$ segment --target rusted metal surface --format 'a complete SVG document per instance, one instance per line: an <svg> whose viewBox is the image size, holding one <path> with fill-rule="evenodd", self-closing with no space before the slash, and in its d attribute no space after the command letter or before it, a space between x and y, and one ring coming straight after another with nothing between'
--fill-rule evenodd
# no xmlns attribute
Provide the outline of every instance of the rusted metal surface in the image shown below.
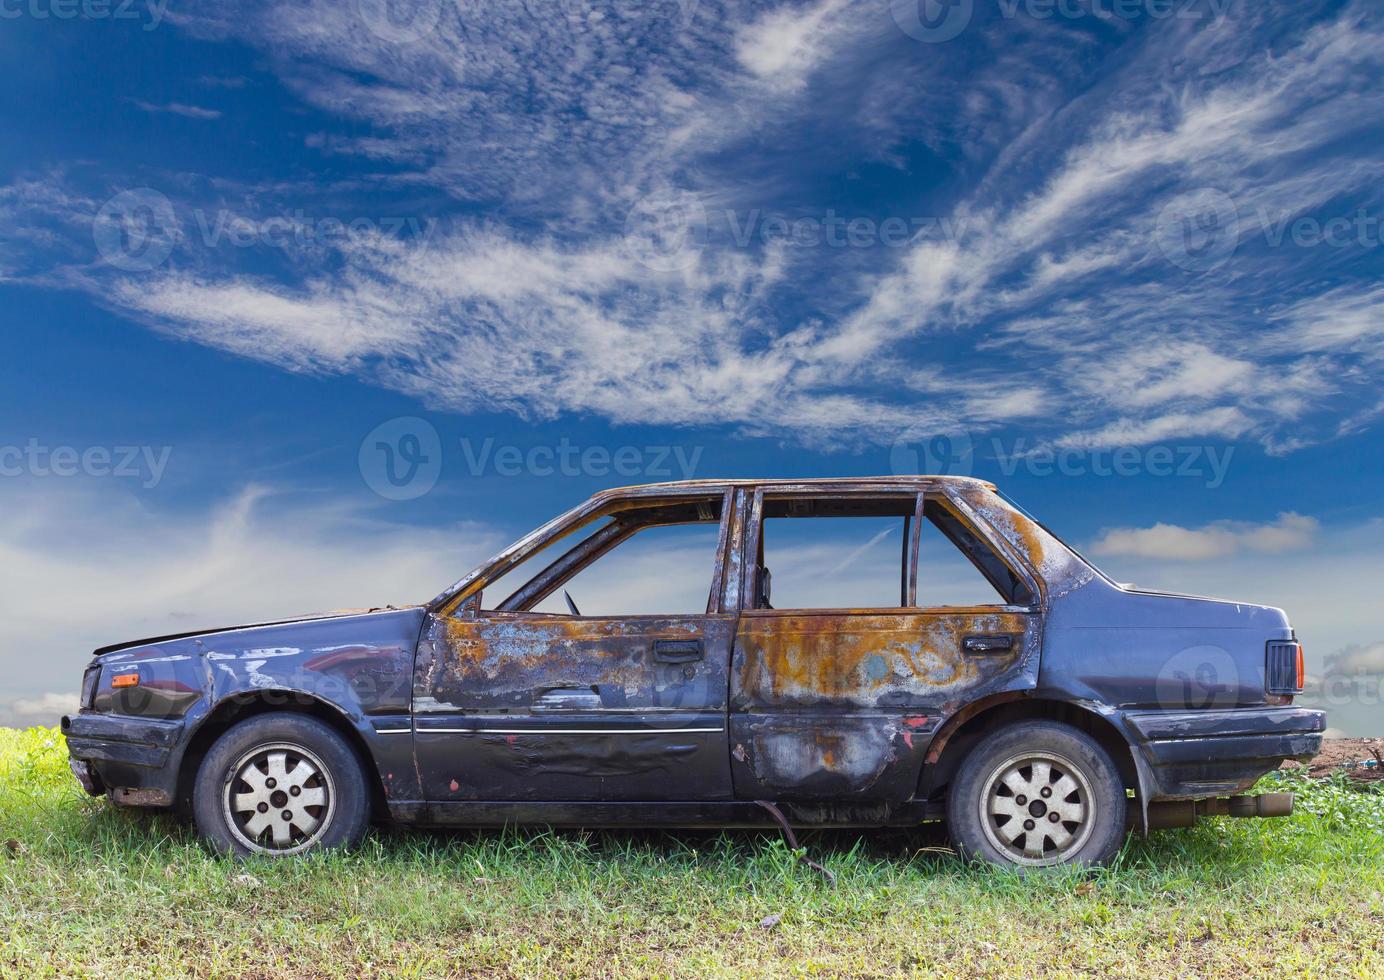
<svg viewBox="0 0 1384 980"><path fill-rule="evenodd" d="M425 790L438 800L553 798L567 799L687 799L692 787L725 785L724 719L728 661L735 617L726 615L610 619L517 613L483 613L476 619L429 617L415 675L416 747ZM656 643L699 643L697 660L659 660ZM708 798L726 798L725 790Z"/></svg>
<svg viewBox="0 0 1384 980"><path fill-rule="evenodd" d="M1047 596L1061 596L1098 577L1095 571L1040 525L989 488L962 485L952 488L948 496L958 511L971 519L974 524L991 528L998 536L998 543L1035 574L1036 582Z"/></svg>
<svg viewBox="0 0 1384 980"><path fill-rule="evenodd" d="M733 768L738 796L757 788L770 795L811 798L871 796L905 800L914 790L928 741L939 723L969 701L1000 690L1028 688L1035 684L1040 633L1036 615L987 609L951 609L944 611L877 611L827 610L812 612L749 611L741 617L732 672L731 738L739 753ZM963 652L965 636L1012 636L1010 650L980 655Z"/></svg>
<svg viewBox="0 0 1384 980"><path fill-rule="evenodd" d="M624 619L582 618L557 615L496 613L477 620L431 617L425 628L429 656L418 658L415 710L421 713L456 710L493 713L530 709L549 690L577 688L592 691L606 710L650 709L687 706L697 701L717 709L724 700L725 675L705 660L689 664L659 663L650 656L653 640L702 638L709 647L728 643L733 617L632 617Z"/></svg>

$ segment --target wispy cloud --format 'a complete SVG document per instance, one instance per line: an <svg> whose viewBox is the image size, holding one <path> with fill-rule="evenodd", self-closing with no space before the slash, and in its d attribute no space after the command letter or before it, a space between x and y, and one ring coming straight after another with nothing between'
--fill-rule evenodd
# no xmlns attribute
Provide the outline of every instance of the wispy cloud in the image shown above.
<svg viewBox="0 0 1384 980"><path fill-rule="evenodd" d="M161 105L139 100L131 100L131 104L148 113L163 113L204 120L213 120L222 117L222 111L176 102L172 102Z"/></svg>
<svg viewBox="0 0 1384 980"><path fill-rule="evenodd" d="M341 498L251 486L197 509L176 509L77 485L51 486L39 487L8 482L0 486L0 504L11 517L0 530L0 588L6 596L7 691L26 704L35 698L44 711L54 705L42 697L65 669L75 688L91 649L113 642L192 629L278 619L315 611L425 601L507 541L492 529L469 524L430 528L397 525ZM74 601L79 602L83 614L72 616ZM8 706L16 714L27 706Z"/></svg>
<svg viewBox="0 0 1384 980"><path fill-rule="evenodd" d="M1160 522L1148 528L1115 528L1106 530L1090 549L1097 555L1128 556L1179 561L1198 561L1246 553L1275 554L1307 548L1313 544L1320 525L1316 519L1293 513L1283 513L1273 522L1261 524L1236 521L1222 521L1193 529Z"/></svg>
<svg viewBox="0 0 1384 980"><path fill-rule="evenodd" d="M1376 413L1381 297L1355 244L1332 255L1333 278L1281 234L1285 217L1380 204L1384 166L1365 146L1384 113L1384 93L1358 80L1384 72L1384 34L1363 3L1312 22L1244 5L1213 21L1171 19L1129 34L1095 81L1052 52L1082 55L1090 39L1021 18L981 24L950 45L921 46L899 33L883 5L855 3L443 4L407 29L371 21L372 6L314 1L300 5L192 6L178 23L204 40L239 40L263 50L282 83L328 121L308 138L314 147L380 167L375 186L391 194L440 194L424 208L443 225L426 243L366 238L283 249L274 261L197 241L183 175L157 182L178 216L172 256L145 275L125 275L84 255L44 281L80 285L119 310L175 335L298 371L349 373L454 410L503 408L532 418L589 413L619 422L723 426L824 444L891 440L903 427L990 428L1021 422L1057 446L1100 446L1192 438L1255 439L1278 452L1332 437ZM949 219L948 234L921 236L906 248L824 250L782 241L733 241L717 215L741 222L792 187L809 189L784 210L833 207L836 170L814 173L783 163L785 147L798 147L806 112L823 148L813 166L893 170L902 189L886 209ZM321 200L340 206L343 190L242 188L218 205L260 216ZM17 217L47 216L54 251L75 250L81 236L36 195L9 191ZM908 155L924 145L944 178L924 193L909 190ZM24 221L26 240L0 249L0 269L21 278L38 221ZM75 198L72 214L96 212L104 198L62 181L50 196ZM854 156L833 157L832 141L865 133ZM1227 237L1188 244L1187 232L1209 227Z"/></svg>

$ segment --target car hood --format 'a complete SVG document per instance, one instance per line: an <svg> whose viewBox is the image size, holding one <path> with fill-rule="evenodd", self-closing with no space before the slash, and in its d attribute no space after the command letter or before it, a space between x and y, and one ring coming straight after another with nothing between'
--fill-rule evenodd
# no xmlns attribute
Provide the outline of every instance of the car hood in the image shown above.
<svg viewBox="0 0 1384 980"><path fill-rule="evenodd" d="M151 646L179 640L227 633L330 620L370 614L404 610L419 607L415 606L386 606L352 609L341 609L318 613L306 614L285 619L260 622L223 627L207 628L125 641L98 648L93 653L93 658L99 659L108 655L146 646Z"/></svg>

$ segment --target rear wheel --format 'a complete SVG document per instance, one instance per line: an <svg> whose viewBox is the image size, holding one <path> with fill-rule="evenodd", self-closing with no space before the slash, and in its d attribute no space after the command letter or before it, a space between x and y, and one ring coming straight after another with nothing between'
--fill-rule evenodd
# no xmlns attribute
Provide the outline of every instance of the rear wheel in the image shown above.
<svg viewBox="0 0 1384 980"><path fill-rule="evenodd" d="M314 850L353 845L364 835L370 813L364 773L354 751L336 731L316 718L292 713L272 713L252 717L232 727L215 742L200 766L193 792L193 811L199 831L217 850L238 855L290 856Z"/></svg>
<svg viewBox="0 0 1384 980"><path fill-rule="evenodd" d="M1070 864L1093 865L1106 863L1118 850L1124 838L1127 802L1123 782L1109 754L1088 734L1057 722L1031 721L1005 727L978 744L963 761L949 793L948 814L953 839L964 856L1025 868Z"/></svg>

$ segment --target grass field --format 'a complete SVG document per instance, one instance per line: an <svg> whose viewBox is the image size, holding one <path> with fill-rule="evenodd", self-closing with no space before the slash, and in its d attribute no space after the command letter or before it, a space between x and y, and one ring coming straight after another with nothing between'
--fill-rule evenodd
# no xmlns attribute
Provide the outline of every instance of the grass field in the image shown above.
<svg viewBox="0 0 1384 980"><path fill-rule="evenodd" d="M355 853L301 861L239 863L211 856L186 827L170 817L121 812L83 795L68 773L63 739L54 729L0 730L0 973L7 976L172 974L277 976L600 975L1035 975L1239 976L1247 972L1384 976L1384 792L1280 773L1265 784L1299 792L1299 813L1286 821L1218 820L1129 842L1113 869L1018 877L965 864L924 833L808 834L803 843L839 880L834 889L770 834L559 833L519 831L453 834L379 830Z"/></svg>

